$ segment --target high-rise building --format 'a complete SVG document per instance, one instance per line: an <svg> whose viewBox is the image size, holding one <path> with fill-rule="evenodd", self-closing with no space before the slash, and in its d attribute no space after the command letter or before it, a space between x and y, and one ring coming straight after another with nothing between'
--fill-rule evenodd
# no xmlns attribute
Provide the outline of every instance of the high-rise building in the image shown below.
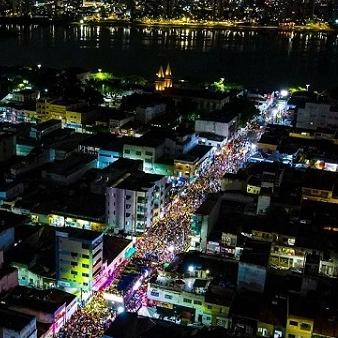
<svg viewBox="0 0 338 338"><path fill-rule="evenodd" d="M56 230L56 280L58 287L66 289L74 288L83 291L91 291L95 282L99 277L101 272L103 252L103 233L71 227L67 227Z"/></svg>
<svg viewBox="0 0 338 338"><path fill-rule="evenodd" d="M108 224L113 227L116 232L122 231L122 232L135 234L136 232L143 233L159 220L164 209L166 194L166 177L162 175L150 174L144 172L128 173L115 184L107 188L106 198L107 202L106 211Z"/></svg>

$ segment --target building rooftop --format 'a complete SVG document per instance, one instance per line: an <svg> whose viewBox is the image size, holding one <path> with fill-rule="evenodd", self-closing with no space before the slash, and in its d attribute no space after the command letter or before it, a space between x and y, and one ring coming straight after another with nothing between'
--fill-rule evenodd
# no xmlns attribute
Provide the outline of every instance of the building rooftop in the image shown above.
<svg viewBox="0 0 338 338"><path fill-rule="evenodd" d="M258 320L260 312L260 307L264 300L264 295L254 292L244 291L242 292L237 292L230 311L232 316L249 318Z"/></svg>
<svg viewBox="0 0 338 338"><path fill-rule="evenodd" d="M170 322L153 318L138 316L137 313L131 313L125 312L116 317L116 319L104 333L103 338L159 338L157 337L166 338L178 337L185 338L206 338L205 333L200 334L196 328L180 325Z"/></svg>
<svg viewBox="0 0 338 338"><path fill-rule="evenodd" d="M130 243L132 241L123 238L113 237L115 236L104 235L103 240L103 259L108 261L109 263L113 261Z"/></svg>
<svg viewBox="0 0 338 338"><path fill-rule="evenodd" d="M38 131L42 131L55 125L59 125L61 129L62 122L61 120L55 119L50 119L52 120L48 120L39 124L34 125L30 128L37 130Z"/></svg>
<svg viewBox="0 0 338 338"><path fill-rule="evenodd" d="M110 171L113 169L129 172L140 171L143 169L143 160L134 159L130 159L121 157L112 163L107 167L102 170L105 172Z"/></svg>
<svg viewBox="0 0 338 338"><path fill-rule="evenodd" d="M225 138L219 135L217 135L213 133L203 132L202 132L198 133L198 134L200 138L206 138L206 139L218 142L223 142Z"/></svg>
<svg viewBox="0 0 338 338"><path fill-rule="evenodd" d="M267 266L268 265L270 253L271 243L267 242L251 240L252 239L246 239L244 247L240 257L240 262L263 266Z"/></svg>
<svg viewBox="0 0 338 338"><path fill-rule="evenodd" d="M214 278L211 282L205 295L205 302L230 307L234 299L235 295L236 284L230 282L220 277Z"/></svg>
<svg viewBox="0 0 338 338"><path fill-rule="evenodd" d="M332 172L323 170L312 169L308 168L310 169L307 169L304 175L303 184L303 188L315 189L318 190L333 191L334 187L338 187L338 176L336 172ZM336 196L338 195L337 193Z"/></svg>
<svg viewBox="0 0 338 338"><path fill-rule="evenodd" d="M59 290L51 289L46 290L42 290L21 286L17 286L6 295L3 299L7 307L14 310L21 308L32 309L32 310L46 313L50 314L54 314L59 308L65 304L69 303L76 298L76 296Z"/></svg>
<svg viewBox="0 0 338 338"><path fill-rule="evenodd" d="M101 232L84 229L69 227L64 227L60 228L57 228L56 232L56 236L61 236L57 234L60 233L68 234L68 238L72 240L89 241L93 241L97 239L101 236L104 236Z"/></svg>
<svg viewBox="0 0 338 338"><path fill-rule="evenodd" d="M35 317L30 315L11 310L6 307L2 305L0 308L0 327L9 329L15 331L19 332L26 328L31 322L35 321Z"/></svg>
<svg viewBox="0 0 338 338"><path fill-rule="evenodd" d="M142 136L138 138L130 138L126 139L124 143L126 146L129 145L142 147L155 148L160 147L164 142L164 140L162 139L157 139L149 138L146 136Z"/></svg>
<svg viewBox="0 0 338 338"><path fill-rule="evenodd" d="M29 220L29 216L25 216L12 213L5 211L0 210L0 232L9 228L24 224L25 223Z"/></svg>
<svg viewBox="0 0 338 338"><path fill-rule="evenodd" d="M121 182L116 185L115 188L136 191L145 191L145 189L149 189L153 187L156 183L158 181L164 178L166 176L161 175L146 173L142 171L138 171L140 172L134 172L129 175Z"/></svg>
<svg viewBox="0 0 338 338"><path fill-rule="evenodd" d="M93 155L84 154L78 153L74 153L65 159L57 162L47 163L44 167L43 171L44 170L49 173L60 175L68 176L82 168L87 164L88 164L97 160L97 157Z"/></svg>
<svg viewBox="0 0 338 338"><path fill-rule="evenodd" d="M217 204L218 203L217 199L207 198L197 209L194 213L194 215L201 215L206 216L210 215L210 214Z"/></svg>
<svg viewBox="0 0 338 338"><path fill-rule="evenodd" d="M238 262L233 261L228 259L211 255L202 254L199 252L190 252L179 254L177 258L178 262L177 272L181 274L189 272L189 267L193 266L195 270L210 270L208 275L214 278L220 278L228 283L236 285L237 280L238 268Z"/></svg>
<svg viewBox="0 0 338 338"><path fill-rule="evenodd" d="M238 114L234 112L234 113L227 112L219 110L215 110L217 111L213 111L207 114L202 115L199 119L199 120L206 121L211 121L215 122L228 123L232 121Z"/></svg>

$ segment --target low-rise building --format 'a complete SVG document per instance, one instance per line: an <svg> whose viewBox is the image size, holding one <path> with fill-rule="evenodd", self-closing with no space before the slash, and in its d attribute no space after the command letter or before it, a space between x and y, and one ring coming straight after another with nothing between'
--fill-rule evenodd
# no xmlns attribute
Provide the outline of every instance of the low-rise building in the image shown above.
<svg viewBox="0 0 338 338"><path fill-rule="evenodd" d="M8 310L17 312L21 314L29 314L35 317L36 323L36 328L38 331L37 337L48 337L57 335L59 331L75 312L77 308L77 297L69 293L57 289L43 290L37 290L25 287L18 286L9 293L2 299ZM34 324L32 321L30 328L31 330L35 329Z"/></svg>
<svg viewBox="0 0 338 338"><path fill-rule="evenodd" d="M75 153L63 160L58 162L48 163L43 169L41 173L41 177L49 181L53 181L63 185L68 185L75 182L82 175L89 170L97 167L97 158L93 156L84 154Z"/></svg>
<svg viewBox="0 0 338 338"><path fill-rule="evenodd" d="M210 161L213 155L214 151L213 147L204 145L197 145L186 153L178 156L174 160L174 175L178 178L182 178L188 181L194 180L198 175L200 170L202 171L207 168Z"/></svg>
<svg viewBox="0 0 338 338"><path fill-rule="evenodd" d="M237 131L238 123L238 116L235 114L229 114L219 111L215 111L195 121L195 131L197 134L201 133L205 135L211 134L224 137L225 143L230 141L235 135Z"/></svg>
<svg viewBox="0 0 338 338"><path fill-rule="evenodd" d="M32 315L21 313L17 311L11 310L4 306L0 306L0 332L2 337L30 338L39 338L36 324L36 318Z"/></svg>

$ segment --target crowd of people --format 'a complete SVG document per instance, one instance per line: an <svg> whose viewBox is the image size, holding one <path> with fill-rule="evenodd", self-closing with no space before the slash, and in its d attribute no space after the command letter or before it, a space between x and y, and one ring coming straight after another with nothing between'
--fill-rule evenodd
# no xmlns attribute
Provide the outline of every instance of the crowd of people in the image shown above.
<svg viewBox="0 0 338 338"><path fill-rule="evenodd" d="M246 131L242 131L222 152L215 153L209 164L198 171L198 176L194 177L192 181L186 183L184 188L181 192L179 198L177 197L168 204L165 215L157 224L150 228L143 238L138 241L136 253L137 257L149 257L160 263L170 262L176 253L183 252L190 246L189 242L191 219L193 214L203 202L207 198L208 194L220 191L221 187L221 180L225 173L235 173L242 167L251 150L247 137Z"/></svg>
<svg viewBox="0 0 338 338"><path fill-rule="evenodd" d="M145 259L160 265L171 262L177 253L186 251L190 245L190 228L192 216L209 194L218 192L221 188L221 180L225 173L229 172L234 173L243 165L251 149L248 145L247 132L250 128L240 134L227 147L216 153L191 181L186 183L177 197L167 204L165 215L159 222L149 229L143 237L136 242L136 250L134 259L139 261ZM95 292L84 308L80 308L59 332L58 337L65 337L90 338L100 337L116 316L116 311L107 307L107 303L103 297L103 292L118 294L124 296L131 290L118 291L116 287L123 273L132 267L133 263L128 263L120 267L109 285L105 285L102 291ZM142 306L146 306L146 284L144 283L132 294L126 305L126 311L135 312ZM260 133L259 126L254 132Z"/></svg>
<svg viewBox="0 0 338 338"><path fill-rule="evenodd" d="M103 293L104 292L100 291L95 293L91 299L84 308L79 307L72 317L60 330L57 336L60 338L88 338L101 337L106 329L115 318L117 313L114 310L107 308L106 302L103 297Z"/></svg>

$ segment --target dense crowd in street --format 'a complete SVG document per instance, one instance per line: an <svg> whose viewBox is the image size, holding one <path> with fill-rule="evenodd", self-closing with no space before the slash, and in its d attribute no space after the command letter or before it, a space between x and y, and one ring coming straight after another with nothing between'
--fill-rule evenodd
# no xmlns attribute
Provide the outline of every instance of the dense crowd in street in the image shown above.
<svg viewBox="0 0 338 338"><path fill-rule="evenodd" d="M194 177L191 183L186 183L184 188L181 193L180 197L170 202L167 208L165 216L145 234L144 238L137 242L136 256L141 257L149 257L161 263L170 262L176 253L183 252L190 246L189 242L191 217L194 213L207 197L209 193L215 193L221 190L221 180L225 173L236 173L243 165L247 156L251 149L246 136L246 131L243 131L224 150L214 155L209 165L200 170L197 177Z"/></svg>
<svg viewBox="0 0 338 338"><path fill-rule="evenodd" d="M219 192L221 188L221 180L225 173L235 173L242 167L250 149L247 137L248 129L239 134L227 147L216 153L206 166L198 172L198 175L185 184L179 195L167 205L164 217L144 234L143 238L138 240L136 244L136 252L133 259L140 261L145 259L155 262L159 265L172 261L177 253L186 251L190 245L190 224L192 215L207 197L209 193ZM116 313L113 309L109 309L103 296L103 292L114 293L125 297L131 290L118 291L116 287L122 274L127 271L128 263L115 273L112 283L104 286L103 291L96 291L84 308L79 308L72 318L65 325L57 336L61 338L75 337L80 338L101 337L104 331L115 318ZM146 286L144 282L136 292L132 294L126 305L126 311L135 312L142 306L146 306ZM260 131L258 125L255 130L259 137Z"/></svg>

